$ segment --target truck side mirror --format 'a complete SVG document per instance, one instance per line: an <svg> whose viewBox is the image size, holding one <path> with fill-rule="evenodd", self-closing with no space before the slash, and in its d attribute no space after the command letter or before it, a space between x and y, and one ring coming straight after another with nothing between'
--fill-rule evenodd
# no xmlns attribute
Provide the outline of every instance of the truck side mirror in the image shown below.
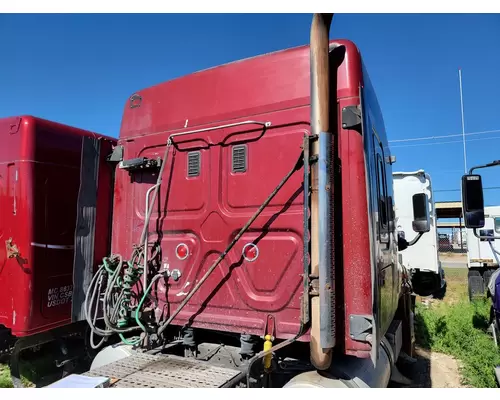
<svg viewBox="0 0 500 400"><path fill-rule="evenodd" d="M413 219L412 226L414 231L418 233L424 233L430 231L430 226L429 203L427 194L423 193L418 193L413 195L412 202L413 200Z"/></svg>
<svg viewBox="0 0 500 400"><path fill-rule="evenodd" d="M480 175L471 175L462 175L462 205L464 217L464 223L466 227L472 229L479 228L483 228L485 224L483 191L482 186L482 180Z"/></svg>

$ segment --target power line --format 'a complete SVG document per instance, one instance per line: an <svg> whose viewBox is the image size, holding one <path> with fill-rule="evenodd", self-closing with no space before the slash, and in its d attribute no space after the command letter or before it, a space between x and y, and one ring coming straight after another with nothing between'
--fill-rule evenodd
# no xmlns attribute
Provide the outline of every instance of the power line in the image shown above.
<svg viewBox="0 0 500 400"><path fill-rule="evenodd" d="M433 192L454 192L461 191L461 189L443 189L439 190L433 190ZM495 186L497 187L488 187L482 189L484 190L496 190L500 189L500 186Z"/></svg>
<svg viewBox="0 0 500 400"><path fill-rule="evenodd" d="M403 142L417 141L428 140L432 140L445 138L456 137L468 136L486 134L492 133L496 133L500 132L500 130L490 130L488 131L481 131L475 132L465 133L465 135L461 134L453 134L449 135L433 136L427 137L411 138L403 139L391 140L387 141L390 143Z"/></svg>
<svg viewBox="0 0 500 400"><path fill-rule="evenodd" d="M454 141L448 141L433 143L422 143L418 144L402 145L390 146L391 149L395 148L412 147L422 146L437 145L447 144L456 143L463 143L463 141L461 140L456 140ZM496 137L479 138L475 139L469 139L468 142L475 141L489 140L500 139L499 135ZM463 136L461 135L454 135L457 136Z"/></svg>

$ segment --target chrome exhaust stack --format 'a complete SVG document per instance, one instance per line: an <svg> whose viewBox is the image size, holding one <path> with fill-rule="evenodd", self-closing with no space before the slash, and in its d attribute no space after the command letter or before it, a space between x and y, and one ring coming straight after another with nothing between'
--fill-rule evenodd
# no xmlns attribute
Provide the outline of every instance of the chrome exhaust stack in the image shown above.
<svg viewBox="0 0 500 400"><path fill-rule="evenodd" d="M311 155L317 159L311 170L311 278L319 280L318 291L319 296L313 296L311 300L311 332L310 355L312 364L319 370L325 370L330 367L332 359L332 350L335 345L335 305L332 254L332 211L331 206L332 172L332 136L329 123L330 103L329 48L329 32L332 20L334 14L314 14L310 33L311 124L312 136L318 139L313 141Z"/></svg>

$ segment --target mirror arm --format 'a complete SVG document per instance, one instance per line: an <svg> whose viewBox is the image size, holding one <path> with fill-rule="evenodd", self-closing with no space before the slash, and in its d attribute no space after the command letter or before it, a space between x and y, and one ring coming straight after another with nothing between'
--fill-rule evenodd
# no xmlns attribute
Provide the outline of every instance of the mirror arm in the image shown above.
<svg viewBox="0 0 500 400"><path fill-rule="evenodd" d="M408 243L408 246L412 246L416 244L423 235L425 233L421 232L413 239L413 240Z"/></svg>
<svg viewBox="0 0 500 400"><path fill-rule="evenodd" d="M469 173L469 175L472 175L474 170L478 169L491 167L500 165L500 160L497 160L490 163L482 165L477 166L470 168Z"/></svg>
<svg viewBox="0 0 500 400"><path fill-rule="evenodd" d="M488 241L488 243L494 255L497 262L498 263L500 263L500 261L498 257L499 255L500 257L500 252L496 250L493 246L492 241Z"/></svg>
<svg viewBox="0 0 500 400"><path fill-rule="evenodd" d="M500 240L500 236L481 236L477 233L477 229L475 227L473 230L474 236L478 238L478 239L489 240L493 240L497 239Z"/></svg>
<svg viewBox="0 0 500 400"><path fill-rule="evenodd" d="M398 237L398 251L403 251L409 247L412 246L417 243L424 233L422 232L421 232L411 241L409 242L404 239L400 237Z"/></svg>

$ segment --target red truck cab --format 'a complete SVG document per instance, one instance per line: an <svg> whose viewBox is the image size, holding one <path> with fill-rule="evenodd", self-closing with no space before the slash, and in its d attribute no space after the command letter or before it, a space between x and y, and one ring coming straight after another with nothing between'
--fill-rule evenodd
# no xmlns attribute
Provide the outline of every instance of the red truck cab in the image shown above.
<svg viewBox="0 0 500 400"><path fill-rule="evenodd" d="M150 243L159 242L162 252L161 265L177 272L178 279L159 284L157 318L167 309L174 310L236 234L301 156L304 135L310 135L310 69L309 46L302 46L236 62L199 72L139 91L133 95L125 105L118 146L123 148L123 160L142 158L161 159L167 151L162 184L148 227ZM336 276L334 318L336 347L346 354L364 358L370 357L371 343L354 326L368 325L371 336L380 338L387 332L398 307L401 279L397 264L397 242L393 218L391 160L383 120L375 94L356 46L348 40L330 41L331 78L334 96L331 107L337 140L331 150L336 158L337 186L333 188L332 200L336 215L332 239L335 243L332 275ZM301 168L294 174L174 320L172 325L261 336L267 334L270 324L275 339L289 339L299 332L303 268L303 172ZM158 171L118 169L116 177L112 250L127 257L134 245L139 243L145 219L145 204L148 191L156 183ZM310 338L307 332L297 340L308 342Z"/></svg>
<svg viewBox="0 0 500 400"><path fill-rule="evenodd" d="M2 142L0 152L0 324L9 329L15 337L29 336L68 324L72 322L73 274L75 234L81 177L82 140L86 137L99 138L110 154L114 139L58 123L30 116L19 116L0 119L0 135ZM99 203L95 234L95 264L109 253L109 229L111 208L112 178L111 167L106 173L105 160L102 157L99 178Z"/></svg>

